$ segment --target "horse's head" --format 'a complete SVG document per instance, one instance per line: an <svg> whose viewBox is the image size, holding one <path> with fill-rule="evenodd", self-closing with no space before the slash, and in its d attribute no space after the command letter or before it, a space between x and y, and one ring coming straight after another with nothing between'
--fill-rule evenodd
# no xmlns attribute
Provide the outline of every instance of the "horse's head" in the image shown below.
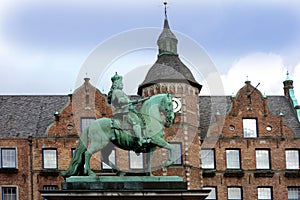
<svg viewBox="0 0 300 200"><path fill-rule="evenodd" d="M164 113L165 117L165 122L164 126L167 127L169 127L173 121L174 119L174 115L172 99L172 95L170 94L166 94L163 96L165 96L162 100L160 110Z"/></svg>

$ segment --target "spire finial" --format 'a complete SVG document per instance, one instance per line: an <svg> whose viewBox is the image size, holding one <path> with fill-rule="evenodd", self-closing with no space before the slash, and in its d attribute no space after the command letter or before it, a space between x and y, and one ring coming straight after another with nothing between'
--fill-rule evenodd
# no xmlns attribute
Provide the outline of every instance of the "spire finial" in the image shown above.
<svg viewBox="0 0 300 200"><path fill-rule="evenodd" d="M165 7L165 19L167 19L167 2L168 4L167 0L164 0L163 3Z"/></svg>
<svg viewBox="0 0 300 200"><path fill-rule="evenodd" d="M289 76L289 71L287 70L286 76L286 80L291 80Z"/></svg>

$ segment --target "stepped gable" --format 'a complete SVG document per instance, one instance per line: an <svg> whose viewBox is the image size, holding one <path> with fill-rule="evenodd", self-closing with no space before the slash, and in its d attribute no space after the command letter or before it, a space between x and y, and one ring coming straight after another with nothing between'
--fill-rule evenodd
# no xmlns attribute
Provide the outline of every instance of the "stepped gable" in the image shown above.
<svg viewBox="0 0 300 200"><path fill-rule="evenodd" d="M216 112L223 116L225 116L229 111L231 107L231 96L199 96L199 109L200 121L201 139L205 138L208 131L211 125L213 125L216 121ZM300 138L300 124L298 120L294 110L291 105L289 99L284 96L278 96L272 95L274 96L267 96L268 102L268 106L269 110L272 114L278 116L281 112L284 116L284 125L285 125L291 128L295 135L295 137Z"/></svg>

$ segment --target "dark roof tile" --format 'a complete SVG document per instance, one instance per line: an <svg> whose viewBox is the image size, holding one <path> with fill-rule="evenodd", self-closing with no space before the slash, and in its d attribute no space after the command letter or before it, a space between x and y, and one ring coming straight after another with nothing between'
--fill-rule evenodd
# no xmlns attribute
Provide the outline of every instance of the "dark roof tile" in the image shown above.
<svg viewBox="0 0 300 200"><path fill-rule="evenodd" d="M69 101L69 96L0 96L0 138L11 137L26 138L30 135L35 136L45 136L46 129L50 124L54 122L54 113L61 110Z"/></svg>

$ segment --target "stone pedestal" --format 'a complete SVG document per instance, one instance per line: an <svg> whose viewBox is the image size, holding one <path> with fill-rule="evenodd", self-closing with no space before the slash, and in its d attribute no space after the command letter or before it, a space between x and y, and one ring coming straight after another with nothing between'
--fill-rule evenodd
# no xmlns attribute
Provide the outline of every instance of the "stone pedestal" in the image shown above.
<svg viewBox="0 0 300 200"><path fill-rule="evenodd" d="M117 200L133 200L145 198L152 200L156 200L162 198L166 200L180 200L184 199L189 200L200 200L204 199L208 196L209 190L187 190L186 184L181 177L173 176L156 176L152 177L148 176L132 176L127 177L109 176L101 176L97 177L71 177L66 179L66 182L62 183L62 190L41 190L40 192L42 196L48 200L77 200L81 199L90 200L94 199Z"/></svg>

